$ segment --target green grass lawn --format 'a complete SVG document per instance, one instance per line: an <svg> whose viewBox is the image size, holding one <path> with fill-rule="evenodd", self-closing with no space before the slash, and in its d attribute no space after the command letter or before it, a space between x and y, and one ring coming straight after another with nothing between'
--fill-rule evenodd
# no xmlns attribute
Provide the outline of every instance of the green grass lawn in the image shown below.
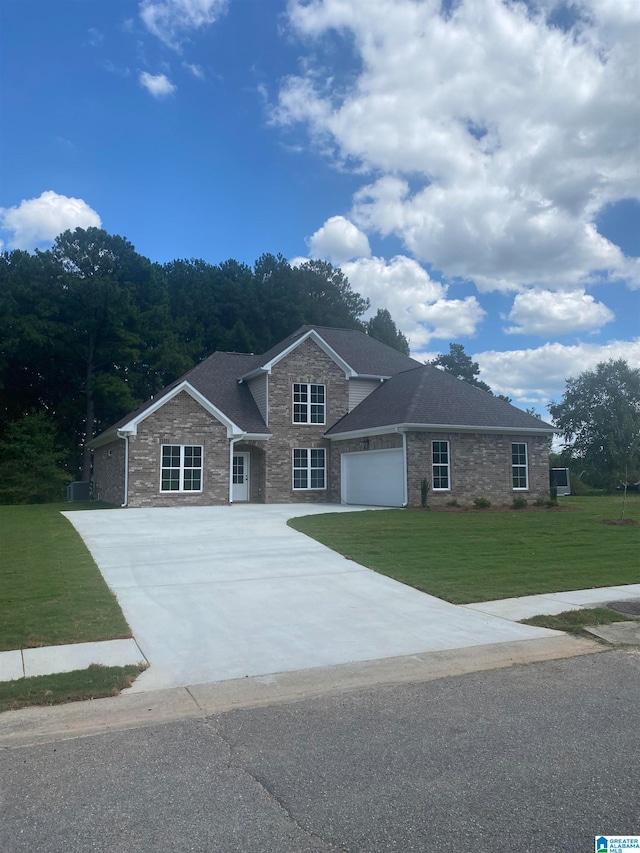
<svg viewBox="0 0 640 853"><path fill-rule="evenodd" d="M640 527L604 525L603 520L620 518L622 496L605 497L560 498L560 507L570 507L575 511L545 510L531 512L524 510L449 512L414 510L389 510L308 516L289 520L291 526L361 564L429 593L454 603L466 603L533 594L640 582ZM625 518L640 521L640 495L628 495Z"/></svg>
<svg viewBox="0 0 640 853"><path fill-rule="evenodd" d="M114 596L110 591L81 538L67 519L60 514L60 510L101 508L95 504L50 504L23 506L0 506L0 651L21 648L130 637L131 631Z"/></svg>
<svg viewBox="0 0 640 853"><path fill-rule="evenodd" d="M522 620L523 624L560 630L576 633L581 633L584 628L598 625L630 621L629 617L604 608L589 608L585 609L572 610L553 615L541 615Z"/></svg>

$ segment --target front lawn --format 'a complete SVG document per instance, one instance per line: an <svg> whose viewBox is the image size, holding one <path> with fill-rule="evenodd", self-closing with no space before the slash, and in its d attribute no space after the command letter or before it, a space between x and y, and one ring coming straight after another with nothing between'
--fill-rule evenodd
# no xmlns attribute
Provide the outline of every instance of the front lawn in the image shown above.
<svg viewBox="0 0 640 853"><path fill-rule="evenodd" d="M0 651L31 647L131 637L131 633L114 595L110 591L81 538L60 511L83 508L75 504L50 504L23 506L0 506ZM95 509L100 505L88 504L84 508Z"/></svg>
<svg viewBox="0 0 640 853"><path fill-rule="evenodd" d="M449 512L414 510L387 510L307 516L289 520L291 526L361 564L453 603L466 603L535 594L640 582L640 526L618 526L601 522L620 517L622 497L560 498L560 507L570 507L574 511L544 510L534 512L504 508L505 512L484 512L480 510ZM629 495L624 518L640 521L640 495Z"/></svg>

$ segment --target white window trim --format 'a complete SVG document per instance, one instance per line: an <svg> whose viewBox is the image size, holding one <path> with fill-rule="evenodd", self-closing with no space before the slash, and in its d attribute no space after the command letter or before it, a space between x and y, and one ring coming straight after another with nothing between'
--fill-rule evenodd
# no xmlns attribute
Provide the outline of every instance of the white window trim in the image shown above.
<svg viewBox="0 0 640 853"><path fill-rule="evenodd" d="M310 447L306 448L294 448L292 451L292 488L296 491L326 491L327 487L327 457L326 448ZM311 470L323 470L324 476L324 486L320 487L313 487L309 485L305 487L295 486L295 471L307 470L307 483L311 484ZM311 450L323 452L324 463L322 469L311 466ZM295 465L295 451L303 451L307 451L307 464L305 468Z"/></svg>
<svg viewBox="0 0 640 853"><path fill-rule="evenodd" d="M513 491L529 491L528 463L528 446L526 442L511 442L511 485ZM523 446L525 449L525 465L517 464L518 465L513 464L513 445ZM526 485L523 487L519 486L517 487L513 485L514 479L514 473L515 469L521 470L523 467L525 471L525 479Z"/></svg>
<svg viewBox="0 0 640 853"><path fill-rule="evenodd" d="M433 491L442 492L447 492L451 491L451 473L450 462L451 458L450 453L450 442L448 441L432 440L431 445L432 478L431 482ZM447 461L446 465L439 463L434 463L433 459L434 449L434 445L436 442L440 444L445 443L447 446ZM447 479L448 485L446 488L436 487L433 485L435 481L434 470L436 467L441 468L446 466L447 472Z"/></svg>
<svg viewBox="0 0 640 853"><path fill-rule="evenodd" d="M322 426L326 425L327 400L327 393L326 384L317 382L294 382L292 385L292 424L296 426ZM311 399L311 386L315 386L323 388L324 393L323 414L323 420L315 422L311 420L311 406L320 404L312 404ZM305 386L307 390L307 403L301 404L295 401L295 386ZM307 420L301 421L295 420L295 405L305 405L307 408Z"/></svg>
<svg viewBox="0 0 640 853"><path fill-rule="evenodd" d="M162 444L160 451L160 480L159 489L161 494L177 494L181 493L188 494L195 494L203 492L204 467L203 464L204 454L202 445L168 444ZM163 465L163 451L165 447L180 447L179 489L163 489L162 484L162 478L163 470L178 470L174 468L165 468ZM200 448L200 489L184 489L184 466L185 447L191 447Z"/></svg>

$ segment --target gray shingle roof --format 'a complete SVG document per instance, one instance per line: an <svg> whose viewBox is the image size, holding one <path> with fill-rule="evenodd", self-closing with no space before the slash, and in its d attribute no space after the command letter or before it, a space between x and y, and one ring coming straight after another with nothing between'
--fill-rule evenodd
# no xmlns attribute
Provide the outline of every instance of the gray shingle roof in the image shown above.
<svg viewBox="0 0 640 853"><path fill-rule="evenodd" d="M282 341L257 358L256 364L246 372L266 364L290 346L299 338L311 330L315 330L333 350L359 374L388 377L416 366L418 362L358 330L341 329L314 325L303 325Z"/></svg>
<svg viewBox="0 0 640 853"><path fill-rule="evenodd" d="M326 435L335 436L348 432L366 430L393 425L406 424L467 427L544 430L552 431L553 427L480 389L435 367L426 365L397 374L382 384L351 412L345 416L327 431Z"/></svg>
<svg viewBox="0 0 640 853"><path fill-rule="evenodd" d="M253 355L236 353L214 352L213 354L164 388L156 397L147 401L135 410L131 412L94 439L102 440L117 431L151 406L160 397L169 392L185 380L246 432L253 433L268 434L269 431L246 384L239 384L238 378L256 365L260 358Z"/></svg>

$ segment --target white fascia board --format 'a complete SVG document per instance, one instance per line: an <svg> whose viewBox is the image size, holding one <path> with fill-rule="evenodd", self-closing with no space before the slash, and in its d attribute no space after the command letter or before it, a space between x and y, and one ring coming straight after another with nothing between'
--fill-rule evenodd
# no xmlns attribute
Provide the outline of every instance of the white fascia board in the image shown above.
<svg viewBox="0 0 640 853"><path fill-rule="evenodd" d="M295 341L277 355L260 367L241 377L242 381L252 378L262 372L271 373L273 367L301 345L305 341L309 339L313 340L344 372L346 378L351 378L359 376L356 372L314 329L311 329Z"/></svg>
<svg viewBox="0 0 640 853"><path fill-rule="evenodd" d="M356 374L354 378L362 379L367 380L377 380L381 382L390 379L391 377L390 375L366 374L358 373L360 374Z"/></svg>
<svg viewBox="0 0 640 853"><path fill-rule="evenodd" d="M123 430L119 430L101 435L88 442L88 446L94 449L119 440L125 437Z"/></svg>
<svg viewBox="0 0 640 853"><path fill-rule="evenodd" d="M225 426L227 430L227 438L243 435L243 430L188 382L185 380L157 399L145 410L120 428L120 432L136 435L138 425L183 391L187 393L208 412Z"/></svg>
<svg viewBox="0 0 640 853"><path fill-rule="evenodd" d="M453 432L519 434L549 435L558 430L550 428L506 427L498 427L446 424L422 424L400 423L366 429L347 431L323 436L330 440L342 440L352 438L358 438L395 432L421 431L438 432Z"/></svg>
<svg viewBox="0 0 640 853"><path fill-rule="evenodd" d="M242 439L245 440L266 441L273 437L271 433L260 434L256 433L242 433Z"/></svg>

